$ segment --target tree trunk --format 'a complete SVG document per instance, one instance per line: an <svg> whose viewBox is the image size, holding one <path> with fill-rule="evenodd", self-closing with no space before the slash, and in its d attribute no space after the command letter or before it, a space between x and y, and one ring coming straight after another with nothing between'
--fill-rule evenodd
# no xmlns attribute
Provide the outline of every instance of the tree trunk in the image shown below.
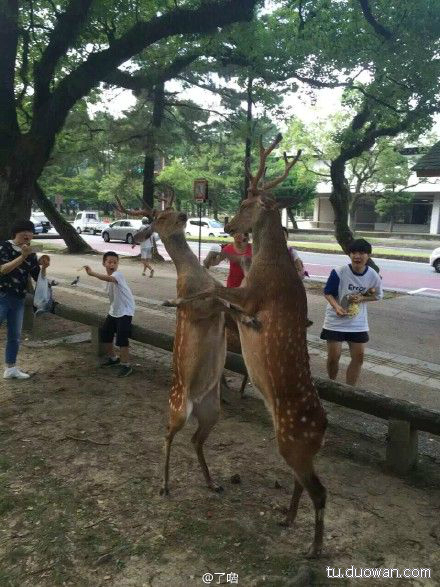
<svg viewBox="0 0 440 587"><path fill-rule="evenodd" d="M6 179L0 169L0 240L6 240L11 238L11 232L12 226L17 220L24 219L28 220L30 217L32 200L30 187L27 182L20 180L15 181L12 176L9 172Z"/></svg>
<svg viewBox="0 0 440 587"><path fill-rule="evenodd" d="M246 199L250 182L247 170L251 163L251 156L252 134L252 121L253 115L252 111L253 101L252 96L253 82L253 78L249 76L247 84L247 103L246 126L245 156L245 164L244 187L244 192L243 199Z"/></svg>
<svg viewBox="0 0 440 587"><path fill-rule="evenodd" d="M291 222L293 226L293 230L297 231L298 230L298 226L292 209L293 208L287 207L286 210L288 217Z"/></svg>
<svg viewBox="0 0 440 587"><path fill-rule="evenodd" d="M349 222L348 220L349 227L351 231L355 231L356 225L356 214L358 206L358 201L356 195L355 195L349 207Z"/></svg>
<svg viewBox="0 0 440 587"><path fill-rule="evenodd" d="M40 185L36 182L34 193L34 200L47 217L49 221L53 224L58 233L63 239L68 249L68 252L72 254L85 253L91 253L93 250L76 231L72 225L66 221L49 199L45 195Z"/></svg>
<svg viewBox="0 0 440 587"><path fill-rule="evenodd" d="M154 195L155 183L154 179L155 157L157 153L158 136L164 117L165 101L164 84L160 82L154 89L153 96L153 110L151 130L149 131L145 151L144 168L143 191L143 202L150 208L154 208Z"/></svg>
<svg viewBox="0 0 440 587"><path fill-rule="evenodd" d="M330 196L330 200L334 213L335 236L337 240L344 252L348 253L348 247L354 238L353 234L348 224L349 210L349 205L351 197L350 189L345 174L345 160L340 156L331 162L331 167L330 167L332 183L332 192Z"/></svg>
<svg viewBox="0 0 440 587"><path fill-rule="evenodd" d="M348 256L348 248L350 244L354 239L354 236L348 225L349 211L351 196L350 188L345 176L345 167L346 161L340 156L331 162L331 166L332 192L330 196L330 201L334 212L335 218L334 222L335 226L335 237L343 250ZM378 274L380 269L370 257L368 263Z"/></svg>

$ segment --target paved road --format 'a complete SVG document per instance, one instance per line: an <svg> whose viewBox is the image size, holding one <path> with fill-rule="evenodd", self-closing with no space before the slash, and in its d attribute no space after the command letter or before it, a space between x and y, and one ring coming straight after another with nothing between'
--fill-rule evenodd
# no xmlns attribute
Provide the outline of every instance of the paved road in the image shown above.
<svg viewBox="0 0 440 587"><path fill-rule="evenodd" d="M383 259L378 259L377 262L380 266L385 288L414 294L440 298L440 274L436 273L428 264L414 262ZM341 255L310 252L302 251L301 256L312 278L320 280L325 280L333 267L336 267L344 263L347 257ZM88 235L82 234L83 238L95 249L103 252L110 249L125 255L136 255L140 252L138 247L132 249L130 245L119 242L105 243L99 235ZM212 245L208 243L201 243L201 258L205 258ZM159 251L166 259L170 259L161 243L158 244ZM196 254L198 253L198 244L190 241L190 245ZM44 241L48 243L61 244L59 239Z"/></svg>

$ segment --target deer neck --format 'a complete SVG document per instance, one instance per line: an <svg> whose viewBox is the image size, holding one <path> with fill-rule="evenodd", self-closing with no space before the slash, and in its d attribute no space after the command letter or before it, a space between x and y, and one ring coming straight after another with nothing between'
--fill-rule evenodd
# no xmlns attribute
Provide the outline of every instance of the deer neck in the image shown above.
<svg viewBox="0 0 440 587"><path fill-rule="evenodd" d="M287 251L285 238L282 230L281 219L278 210L264 210L263 208L252 228L253 240L253 255L262 258L266 258L273 259L286 254Z"/></svg>
<svg viewBox="0 0 440 587"><path fill-rule="evenodd" d="M174 263L178 272L189 266L195 266L200 267L200 266L196 257L190 248L182 231L166 237L161 237L164 245L167 251Z"/></svg>

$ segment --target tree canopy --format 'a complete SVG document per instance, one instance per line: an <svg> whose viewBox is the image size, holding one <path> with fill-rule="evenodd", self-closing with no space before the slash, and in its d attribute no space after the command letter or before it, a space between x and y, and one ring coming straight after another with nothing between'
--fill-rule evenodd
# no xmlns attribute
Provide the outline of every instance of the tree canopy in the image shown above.
<svg viewBox="0 0 440 587"><path fill-rule="evenodd" d="M256 0L102 0L31 0L25 3L7 0L0 4L0 231L6 237L12 219L29 214L32 198L43 207L68 238L71 250L82 248L43 192L58 193L67 201L89 202L95 197L106 203L115 189L129 198L150 197L156 183L173 182L180 204L189 203L189 187L194 177L201 174L210 180L213 211L230 211L245 192L243 157L250 157L259 132L274 134L295 114L284 110L283 99L285 93L299 91L313 96L314 89L344 87L343 105L352 118L343 118L332 138L329 168L333 189L331 201L336 214L336 235L343 249L352 237L347 221L351 201L350 176L356 169L365 175L367 161L382 148L386 137L416 137L429 128L439 103L438 31L440 27L440 12L434 0L339 0L275 0L266 6ZM136 107L117 120L102 113L91 118L86 104L99 105L103 88L131 88L137 99ZM181 88L201 88L219 95L223 120L168 88L168 80L177 80ZM306 174L294 175L295 193L309 198L314 181ZM162 153L169 168L153 179L154 158ZM290 123L288 137L297 139Z"/></svg>

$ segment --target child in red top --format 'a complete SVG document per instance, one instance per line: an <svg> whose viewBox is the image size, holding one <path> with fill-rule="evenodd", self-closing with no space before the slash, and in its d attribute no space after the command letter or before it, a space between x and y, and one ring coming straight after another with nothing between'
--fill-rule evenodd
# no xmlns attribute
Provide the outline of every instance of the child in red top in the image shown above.
<svg viewBox="0 0 440 587"><path fill-rule="evenodd" d="M222 246L221 251L211 250L202 264L207 268L217 265L226 258L230 263L229 273L227 279L227 287L239 287L243 281L244 275L243 267L249 266L252 255L252 247L248 241L250 235L236 232L233 236L235 242Z"/></svg>
<svg viewBox="0 0 440 587"><path fill-rule="evenodd" d="M233 235L234 242L227 245L222 249L221 257L229 259L230 265L226 286L231 288L240 287L244 277L243 263L250 261L252 254L252 246L248 241L249 237L248 234L237 233Z"/></svg>

